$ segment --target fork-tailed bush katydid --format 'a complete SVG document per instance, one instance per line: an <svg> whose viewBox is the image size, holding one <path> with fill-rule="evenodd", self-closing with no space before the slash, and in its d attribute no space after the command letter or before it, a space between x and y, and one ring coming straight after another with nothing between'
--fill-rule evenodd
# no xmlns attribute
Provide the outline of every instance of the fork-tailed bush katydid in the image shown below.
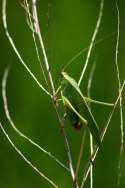
<svg viewBox="0 0 125 188"><path fill-rule="evenodd" d="M87 103L89 102L103 105L112 106L114 105L110 103L106 103L94 100L87 97L84 97L76 81L65 72L61 72L62 79L61 84L61 95L64 106L65 106L67 118L68 118L72 125L75 129L79 129L84 125L86 125L91 133L97 145L100 146L101 142L99 132L98 126L92 114L88 104Z"/></svg>

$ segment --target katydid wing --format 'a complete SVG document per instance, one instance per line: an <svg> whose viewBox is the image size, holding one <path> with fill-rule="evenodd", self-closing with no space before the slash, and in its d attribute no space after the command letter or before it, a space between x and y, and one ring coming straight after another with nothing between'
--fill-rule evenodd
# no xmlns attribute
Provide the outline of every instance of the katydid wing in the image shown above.
<svg viewBox="0 0 125 188"><path fill-rule="evenodd" d="M114 105L111 103L106 103L98 101L96 101L86 97L84 97L76 81L65 72L62 72L61 74L63 78L62 85L62 90L61 94L63 102L66 107L67 116L70 121L71 122L72 122L74 127L79 128L81 127L83 123L86 124L90 131L97 145L100 145L101 141L100 140L99 132L97 124L93 116L87 103L87 102L91 102L103 105L112 106ZM86 117L84 118L83 119L83 114Z"/></svg>

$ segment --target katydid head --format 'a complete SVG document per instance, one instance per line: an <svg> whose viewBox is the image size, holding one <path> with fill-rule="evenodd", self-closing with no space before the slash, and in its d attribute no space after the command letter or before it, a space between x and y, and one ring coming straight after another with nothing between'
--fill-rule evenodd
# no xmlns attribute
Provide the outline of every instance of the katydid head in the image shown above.
<svg viewBox="0 0 125 188"><path fill-rule="evenodd" d="M65 79L64 78L66 74L67 73L62 70L60 73L61 79Z"/></svg>
<svg viewBox="0 0 125 188"><path fill-rule="evenodd" d="M67 74L65 72L61 71L60 76L61 77L60 80L61 85L63 89L64 89L67 84L68 83L66 79L64 79L64 75Z"/></svg>

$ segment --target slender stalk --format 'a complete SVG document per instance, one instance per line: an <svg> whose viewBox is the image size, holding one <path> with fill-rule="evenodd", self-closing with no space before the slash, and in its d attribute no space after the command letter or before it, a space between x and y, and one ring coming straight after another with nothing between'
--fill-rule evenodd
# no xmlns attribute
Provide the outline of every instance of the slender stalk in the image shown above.
<svg viewBox="0 0 125 188"><path fill-rule="evenodd" d="M121 176L121 166L123 153L124 145L124 131L123 116L122 100L122 96L121 94L119 102L120 118L120 124L121 138L120 151L119 155L118 168L117 186L118 187L120 186ZM117 16L117 25L118 23L117 30L117 36L116 49L115 58L116 70L117 74L118 86L118 92L120 92L121 84L120 73L118 64L118 60L119 46L119 41L120 25L120 20L119 9L117 4L116 2Z"/></svg>
<svg viewBox="0 0 125 188"><path fill-rule="evenodd" d="M37 13L36 2L37 2L36 0L32 0L32 8L34 24L34 28L36 33L38 37L38 38L41 48L43 54L44 60L45 65L48 77L49 85L49 89L51 92L51 94L41 85L33 74L27 66L23 60L21 56L16 48L16 47L13 40L8 31L7 23L6 18L6 0L3 0L2 3L3 22L6 35L9 40L10 43L17 56L22 64L35 81L43 91L47 94L51 96L52 102L54 106L59 122L61 126L64 139L66 152L67 152L69 166L74 188L78 188L78 185L76 180L74 171L73 167L71 154L70 147L68 142L67 135L64 128L63 116L61 115L59 107L57 103L56 104L54 99L55 95L55 89L51 73L51 69L50 69L46 53L44 46L43 41L40 30L38 18Z"/></svg>
<svg viewBox="0 0 125 188"><path fill-rule="evenodd" d="M76 179L78 176L78 174L81 162L83 154L84 147L85 143L86 134L86 130L84 130L82 137L81 146L80 144L80 149L77 162L76 169Z"/></svg>
<svg viewBox="0 0 125 188"><path fill-rule="evenodd" d="M51 96L51 95L42 85L37 79L35 76L26 64L24 60L22 58L16 47L12 38L8 31L8 27L6 17L6 0L3 0L2 3L2 14L3 24L5 32L6 35L13 49L21 63L29 74L40 88L48 95Z"/></svg>
<svg viewBox="0 0 125 188"><path fill-rule="evenodd" d="M38 144L32 140L32 139L28 137L19 130L18 129L15 125L11 117L9 112L7 99L6 94L6 88L8 73L9 69L6 69L3 77L2 84L2 94L4 106L4 110L7 118L11 126L16 133L19 133L17 134L26 140L31 144L34 145L34 146L45 154L49 156L52 159L57 162L57 163L68 171L69 171L69 167L68 169L67 166L66 166L58 159L51 153L46 150Z"/></svg>
<svg viewBox="0 0 125 188"><path fill-rule="evenodd" d="M9 136L2 125L0 121L0 127L2 131L11 145L15 150L21 157L33 170L37 172L37 174L38 174L43 178L50 183L52 187L57 188L59 187L51 180L51 179L46 176L35 166L30 162L32 161L29 161L27 157L25 157L23 153L18 149Z"/></svg>
<svg viewBox="0 0 125 188"><path fill-rule="evenodd" d="M115 110L117 106L119 101L125 85L125 79L124 81L121 88L118 96L112 110L109 115L107 122L104 127L101 133L101 142L103 142L104 138L110 123ZM95 160L99 150L99 147L95 147L97 148L94 148L94 151L88 162L84 171L83 177L82 181L81 186L80 188L83 188L87 179L89 172L90 172L91 164L94 164Z"/></svg>
<svg viewBox="0 0 125 188"><path fill-rule="evenodd" d="M34 20L34 27L36 34L37 34L41 49L42 49L43 57L44 57L44 61L46 69L48 75L48 79L50 83L50 87L53 97L55 93L55 89L52 76L49 63L48 64L48 59L46 53L46 52L43 41L39 25L38 15L37 14L37 10L36 6L37 0L32 0L32 12Z"/></svg>
<svg viewBox="0 0 125 188"><path fill-rule="evenodd" d="M79 188L78 185L76 178L76 176L74 172L72 161L71 153L69 143L68 141L66 132L64 126L64 118L61 118L61 114L60 113L59 108L57 108L54 104L55 109L59 122L61 126L61 128L63 135L64 139L65 147L67 153L69 166L70 172L72 179L74 188Z"/></svg>
<svg viewBox="0 0 125 188"><path fill-rule="evenodd" d="M41 48L43 54L44 60L45 65L48 76L49 83L50 87L50 91L51 91L53 96L52 101L53 104L58 118L59 122L61 126L64 139L65 144L65 148L67 153L69 164L70 172L72 179L74 188L78 188L78 186L75 175L73 167L71 154L70 147L68 141L67 135L65 130L64 127L63 117L60 112L59 105L57 103L56 104L54 100L55 92L56 92L55 89L52 76L51 71L48 60L45 49L41 33L39 25L38 15L37 14L37 10L36 6L37 0L32 0L32 9L34 21L34 25L35 31L38 37L38 38Z"/></svg>
<svg viewBox="0 0 125 188"><path fill-rule="evenodd" d="M64 71L67 67L68 69L68 65L69 67L75 60L86 52L89 48L89 46L86 47L82 49L71 58L70 59L65 65L62 70ZM116 32L111 32L113 33L108 34L105 36L101 38L93 43L93 46L96 46L107 39L110 39L108 38L112 37L116 35Z"/></svg>
<svg viewBox="0 0 125 188"><path fill-rule="evenodd" d="M77 177L81 161L83 153L85 138L86 132L84 132L83 135L81 143L79 155L77 163L76 172L76 177ZM92 84L92 81L95 69L95 65L96 65L94 61L91 71L90 72L90 73L88 81L88 85L87 89L88 97L91 98L90 92ZM92 188L93 182L93 167L91 164L90 175L90 187ZM90 155L92 155L93 151L93 139L91 133L90 134ZM89 105L90 107L90 104Z"/></svg>
<svg viewBox="0 0 125 188"><path fill-rule="evenodd" d="M93 34L91 42L89 48L87 56L84 67L83 68L82 72L79 79L78 84L80 86L82 80L85 72L88 65L88 64L90 57L91 53L94 43L95 39L99 29L102 17L103 14L104 0L101 0L100 4L100 8L99 15L98 17L96 26Z"/></svg>
<svg viewBox="0 0 125 188"><path fill-rule="evenodd" d="M90 169L90 188L93 188L93 164L91 164ZM92 155L94 150L93 145L93 139L91 133L90 136L90 154Z"/></svg>
<svg viewBox="0 0 125 188"><path fill-rule="evenodd" d="M94 62L92 67L90 73L88 81L88 85L87 89L88 97L91 98L91 89L93 77L95 71L96 63ZM93 188L93 166L91 163L90 170L90 188ZM93 138L90 132L90 157L93 153L94 149L93 141ZM89 104L89 105L91 109L91 104Z"/></svg>
<svg viewBox="0 0 125 188"><path fill-rule="evenodd" d="M27 17L27 20L29 20L30 27L32 32L32 36L35 48L37 56L38 61L43 75L46 85L48 86L48 84L46 76L44 71L43 64L42 64L40 56L38 47L37 46L36 38L35 37L35 33L32 20L32 16L30 12L29 4L27 0L24 1L25 5L24 4L25 8Z"/></svg>

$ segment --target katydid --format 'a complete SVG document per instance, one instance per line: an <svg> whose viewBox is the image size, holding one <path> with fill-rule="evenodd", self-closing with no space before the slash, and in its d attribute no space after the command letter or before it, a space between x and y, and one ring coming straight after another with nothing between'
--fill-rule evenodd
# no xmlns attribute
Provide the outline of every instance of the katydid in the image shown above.
<svg viewBox="0 0 125 188"><path fill-rule="evenodd" d="M99 134L99 131L98 126L95 120L87 103L89 102L103 105L112 106L114 105L111 103L106 103L94 100L87 97L84 97L76 81L65 72L62 72L61 74L62 78L61 87L61 94L62 100L66 110L67 117L75 129L79 129L84 125L86 125L91 133L97 145L100 146L101 142ZM83 117L84 115L85 117L85 118Z"/></svg>

